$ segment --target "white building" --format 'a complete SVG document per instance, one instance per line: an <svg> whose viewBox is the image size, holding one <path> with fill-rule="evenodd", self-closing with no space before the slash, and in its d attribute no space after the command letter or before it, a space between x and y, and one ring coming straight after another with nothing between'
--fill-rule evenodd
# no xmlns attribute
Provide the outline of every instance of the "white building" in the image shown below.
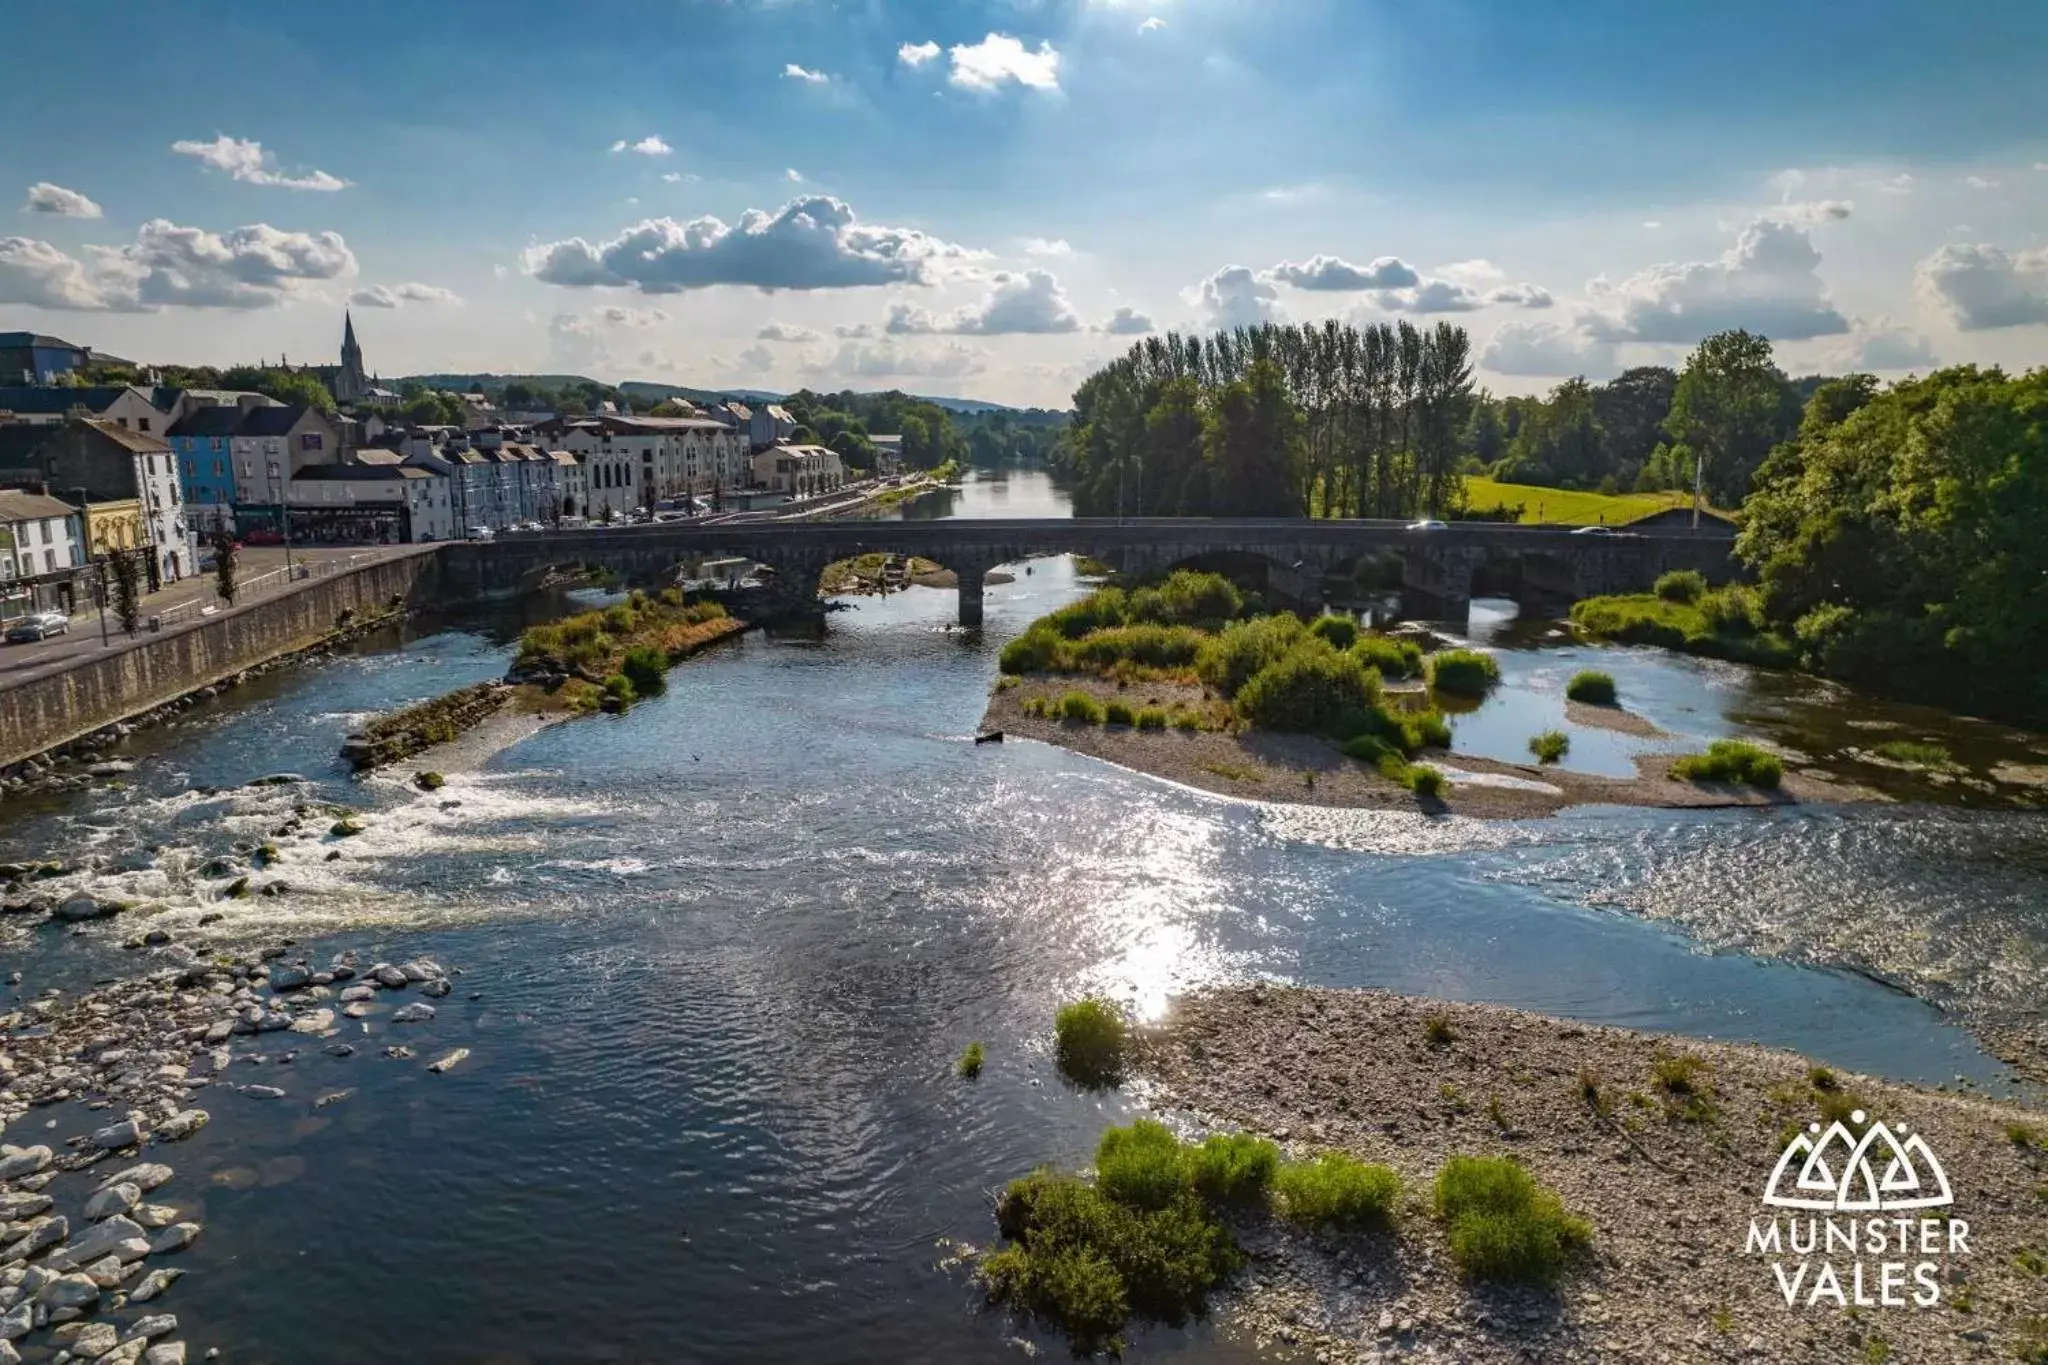
<svg viewBox="0 0 2048 1365"><path fill-rule="evenodd" d="M773 446L754 455L752 463L753 481L756 486L798 498L838 489L845 481L844 467L839 454L828 447L811 445L793 446Z"/></svg>
<svg viewBox="0 0 2048 1365"><path fill-rule="evenodd" d="M558 445L581 459L588 476L589 515L600 520L684 495L708 495L719 489L737 489L750 477L745 436L733 426L710 418L600 417L566 424Z"/></svg>
<svg viewBox="0 0 2048 1365"><path fill-rule="evenodd" d="M289 495L295 536L326 543L387 543L443 541L456 537L456 516L447 478L423 467L380 462L308 466L289 482Z"/></svg>
<svg viewBox="0 0 2048 1365"><path fill-rule="evenodd" d="M571 450L548 450L547 455L554 466L554 492L556 503L556 517L589 517L587 472L580 459Z"/></svg>
<svg viewBox="0 0 2048 1365"><path fill-rule="evenodd" d="M751 446L756 450L786 441L795 431L798 423L781 405L765 404L751 410Z"/></svg>
<svg viewBox="0 0 2048 1365"><path fill-rule="evenodd" d="M48 495L11 489L0 489L0 581L26 579L77 567L84 562L79 548L76 507Z"/></svg>

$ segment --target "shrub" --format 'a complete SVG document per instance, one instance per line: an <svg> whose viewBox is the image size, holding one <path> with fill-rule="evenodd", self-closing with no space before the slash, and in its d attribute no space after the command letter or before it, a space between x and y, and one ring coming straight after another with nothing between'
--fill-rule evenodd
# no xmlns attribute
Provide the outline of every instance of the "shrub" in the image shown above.
<svg viewBox="0 0 2048 1365"><path fill-rule="evenodd" d="M414 784L420 790L429 792L439 790L445 785L445 778L443 774L433 771L422 771L415 775Z"/></svg>
<svg viewBox="0 0 2048 1365"><path fill-rule="evenodd" d="M1127 1027L1121 1014L1112 1003L1098 998L1087 998L1062 1006L1055 1016L1055 1056L1061 1071L1074 1081L1091 1086L1113 1084L1122 1076Z"/></svg>
<svg viewBox="0 0 2048 1365"><path fill-rule="evenodd" d="M1032 630L1043 628L1058 636L1068 639L1078 639L1098 629L1123 625L1129 617L1127 597L1121 589L1110 587L1098 590L1082 600L1048 614L1033 625Z"/></svg>
<svg viewBox="0 0 2048 1365"><path fill-rule="evenodd" d="M1566 695L1570 700L1592 705L1612 706L1617 704L1618 693L1614 679L1610 674L1595 670L1582 670L1574 675L1567 684Z"/></svg>
<svg viewBox="0 0 2048 1365"><path fill-rule="evenodd" d="M1435 1211L1448 1223L1451 1256L1468 1276L1480 1280L1537 1283L1554 1282L1571 1256L1591 1243L1591 1226L1567 1213L1556 1193L1540 1186L1524 1168L1505 1157L1452 1157L1438 1173L1434 1190Z"/></svg>
<svg viewBox="0 0 2048 1365"><path fill-rule="evenodd" d="M635 699L636 694L632 681L623 674L614 674L607 678L603 685L604 694L608 700L621 703L629 703Z"/></svg>
<svg viewBox="0 0 2048 1365"><path fill-rule="evenodd" d="M1088 693L1076 690L1065 693L1057 704L1057 711L1060 718L1066 721L1083 724L1102 724L1106 718L1106 708Z"/></svg>
<svg viewBox="0 0 2048 1365"><path fill-rule="evenodd" d="M661 649L650 646L640 646L626 652L621 664L621 673L631 682L635 696L657 696L665 692L668 657Z"/></svg>
<svg viewBox="0 0 2048 1365"><path fill-rule="evenodd" d="M1733 740L1718 740L1711 743L1706 754L1681 757L1673 765L1673 776L1686 780L1709 781L1752 786L1762 789L1774 789L1779 786L1782 776L1782 763L1777 757L1749 743Z"/></svg>
<svg viewBox="0 0 2048 1365"><path fill-rule="evenodd" d="M1408 786L1417 796L1432 799L1441 797L1448 789L1451 783L1441 770L1429 765L1412 765L1408 770Z"/></svg>
<svg viewBox="0 0 2048 1365"><path fill-rule="evenodd" d="M1158 588L1157 595L1166 621L1215 631L1241 615L1244 609L1244 599L1236 586L1219 574L1178 569Z"/></svg>
<svg viewBox="0 0 2048 1365"><path fill-rule="evenodd" d="M1188 1174L1193 1187L1207 1199L1219 1203L1246 1201L1260 1197L1273 1179L1281 1161L1278 1147L1271 1142L1246 1133L1212 1134L1187 1153Z"/></svg>
<svg viewBox="0 0 2048 1365"><path fill-rule="evenodd" d="M1674 1121L1705 1122L1714 1116L1713 1089L1706 1075L1709 1066L1703 1059L1691 1054L1660 1054L1653 1062L1652 1077L1663 1096L1668 1118Z"/></svg>
<svg viewBox="0 0 2048 1365"><path fill-rule="evenodd" d="M1163 731L1168 725L1168 713L1164 708L1149 706L1137 710L1135 722L1136 728L1142 731Z"/></svg>
<svg viewBox="0 0 2048 1365"><path fill-rule="evenodd" d="M1731 636L1753 636L1764 629L1765 617L1761 597L1755 589L1746 585L1734 584L1705 593L1696 604L1707 627L1716 633Z"/></svg>
<svg viewBox="0 0 2048 1365"><path fill-rule="evenodd" d="M1189 1183L1183 1144L1166 1126L1149 1119L1138 1119L1127 1127L1111 1127L1102 1134L1096 1153L1097 1186L1106 1196L1131 1207L1149 1210L1162 1209L1185 1191Z"/></svg>
<svg viewBox="0 0 2048 1365"><path fill-rule="evenodd" d="M1112 698L1103 707L1105 725L1132 726L1136 724L1136 712L1129 704L1119 698Z"/></svg>
<svg viewBox="0 0 2048 1365"><path fill-rule="evenodd" d="M1499 664L1491 655L1468 649L1452 649L1433 655L1428 660L1429 679L1431 686L1454 695L1483 696L1500 678Z"/></svg>
<svg viewBox="0 0 2048 1365"><path fill-rule="evenodd" d="M1121 661L1159 669L1186 669L1193 665L1207 637L1191 627L1143 624L1099 629L1054 650L1052 666L1078 671L1103 672Z"/></svg>
<svg viewBox="0 0 2048 1365"><path fill-rule="evenodd" d="M975 1041L968 1045L957 1060L956 1065L957 1074L966 1079L977 1079L985 1064L985 1050L982 1043Z"/></svg>
<svg viewBox="0 0 2048 1365"><path fill-rule="evenodd" d="M1180 710L1173 713L1171 723L1176 730L1195 732L1203 729L1203 721L1199 713L1192 710Z"/></svg>
<svg viewBox="0 0 2048 1365"><path fill-rule="evenodd" d="M1052 668L1062 642L1062 637L1055 631L1044 627L1041 623L1006 644L1000 654L999 667L1004 674L1019 674L1045 672Z"/></svg>
<svg viewBox="0 0 2048 1365"><path fill-rule="evenodd" d="M1286 1217L1312 1227L1351 1229L1391 1224L1400 1191L1399 1176L1388 1167L1366 1163L1341 1153L1328 1153L1310 1162L1283 1164L1273 1182Z"/></svg>
<svg viewBox="0 0 2048 1365"><path fill-rule="evenodd" d="M632 631L638 623L638 614L631 605L619 602L603 610L602 617L604 628L613 635L623 635Z"/></svg>
<svg viewBox="0 0 2048 1365"><path fill-rule="evenodd" d="M1011 1184L997 1203L998 1225L1013 1244L987 1258L982 1268L992 1299L1048 1320L1065 1330L1077 1351L1117 1350L1116 1335L1132 1314L1175 1324L1200 1311L1208 1293L1242 1263L1242 1255L1226 1230L1191 1193L1182 1192L1162 1208L1150 1210L1128 1206L1075 1177L1041 1171Z"/></svg>
<svg viewBox="0 0 2048 1365"><path fill-rule="evenodd" d="M1558 762L1569 750L1569 737L1561 731L1553 729L1538 733L1529 740L1530 751L1544 764Z"/></svg>
<svg viewBox="0 0 2048 1365"><path fill-rule="evenodd" d="M1256 674L1281 658L1308 633L1298 617L1284 614L1231 623L1202 646L1196 661L1196 671L1204 683L1231 698Z"/></svg>
<svg viewBox="0 0 2048 1365"><path fill-rule="evenodd" d="M1691 570L1678 570L1665 573L1656 579L1653 590L1656 596L1667 601L1689 604L1695 604L1707 591L1706 581L1699 572Z"/></svg>
<svg viewBox="0 0 2048 1365"><path fill-rule="evenodd" d="M1426 1040L1433 1046L1447 1045L1455 1039L1455 1030L1448 1017L1440 1013L1432 1013L1425 1018L1424 1029Z"/></svg>
<svg viewBox="0 0 2048 1365"><path fill-rule="evenodd" d="M1368 634L1360 636L1351 648L1365 666L1376 669L1385 677L1410 677L1419 675L1423 669L1422 654L1419 646L1411 641L1390 639L1384 636Z"/></svg>
<svg viewBox="0 0 2048 1365"><path fill-rule="evenodd" d="M1357 622L1348 616L1324 615L1312 622L1309 628L1313 634L1326 641L1334 648L1341 651L1351 649L1358 639L1360 634Z"/></svg>
<svg viewBox="0 0 2048 1365"><path fill-rule="evenodd" d="M1280 659L1267 665L1245 682L1236 694L1237 711L1247 719L1268 729L1296 732L1320 732L1333 729L1346 714L1370 712L1380 701L1378 678L1363 667L1354 655L1338 652L1320 640L1300 642Z"/></svg>

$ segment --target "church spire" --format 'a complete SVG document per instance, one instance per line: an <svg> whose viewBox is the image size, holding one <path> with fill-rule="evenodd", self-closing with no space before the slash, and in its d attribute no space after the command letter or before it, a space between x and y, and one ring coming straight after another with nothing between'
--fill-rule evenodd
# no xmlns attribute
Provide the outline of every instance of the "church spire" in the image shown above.
<svg viewBox="0 0 2048 1365"><path fill-rule="evenodd" d="M345 307L345 319L344 336L342 344L342 353L345 359L351 352L357 352L359 348L353 330L352 317L349 311Z"/></svg>

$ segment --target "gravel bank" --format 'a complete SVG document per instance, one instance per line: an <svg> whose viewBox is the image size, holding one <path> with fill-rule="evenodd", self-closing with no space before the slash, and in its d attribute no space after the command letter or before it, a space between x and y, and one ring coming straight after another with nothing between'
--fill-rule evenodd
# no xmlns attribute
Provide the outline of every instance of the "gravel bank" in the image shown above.
<svg viewBox="0 0 2048 1365"><path fill-rule="evenodd" d="M2019 1124L2048 1143L2048 1119L2036 1112L1842 1073L1836 1103L1864 1105L1874 1120L1924 1136L1954 1188L1953 1216L1968 1225L1969 1254L1903 1257L1934 1262L1942 1296L1935 1306L1839 1308L1830 1301L1788 1308L1766 1256L1744 1253L1752 1218L1771 1223L1761 1200L1789 1136L1822 1114L1809 1060L1786 1053L1595 1027L1489 1006L1444 1003L1383 993L1248 986L1186 997L1141 1043L1141 1070L1158 1085L1158 1101L1211 1124L1255 1130L1298 1148L1337 1147L1398 1169L1407 1183L1409 1206L1394 1237L1316 1242L1270 1227L1251 1241L1242 1292L1225 1316L1264 1341L1296 1345L1323 1362L1430 1359L1466 1361L2011 1361L2048 1323L2048 1277L2021 1262L2048 1253L2048 1146L2021 1144L2008 1130ZM1458 1278L1426 1195L1435 1171L1452 1154L1514 1155L1595 1227L1593 1255L1555 1291L1474 1287ZM1698 1057L1695 1116L1652 1072L1662 1058ZM1864 1258L1870 1294L1877 1295L1877 1264L1894 1256ZM1585 1097L1581 1076L1594 1080L1604 1113ZM1847 1293L1853 1257L1834 1255ZM1431 1018L1449 1027L1431 1042ZM1778 1258L1789 1274L1800 1258Z"/></svg>

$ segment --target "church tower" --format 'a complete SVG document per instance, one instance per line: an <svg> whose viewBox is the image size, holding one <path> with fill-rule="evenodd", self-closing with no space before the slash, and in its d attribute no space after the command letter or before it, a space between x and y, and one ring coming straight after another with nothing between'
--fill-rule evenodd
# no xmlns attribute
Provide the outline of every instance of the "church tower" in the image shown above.
<svg viewBox="0 0 2048 1365"><path fill-rule="evenodd" d="M353 330L352 317L345 309L344 335L341 348L341 362L333 383L334 396L337 402L345 404L359 402L368 396L369 387L363 363L362 353Z"/></svg>

